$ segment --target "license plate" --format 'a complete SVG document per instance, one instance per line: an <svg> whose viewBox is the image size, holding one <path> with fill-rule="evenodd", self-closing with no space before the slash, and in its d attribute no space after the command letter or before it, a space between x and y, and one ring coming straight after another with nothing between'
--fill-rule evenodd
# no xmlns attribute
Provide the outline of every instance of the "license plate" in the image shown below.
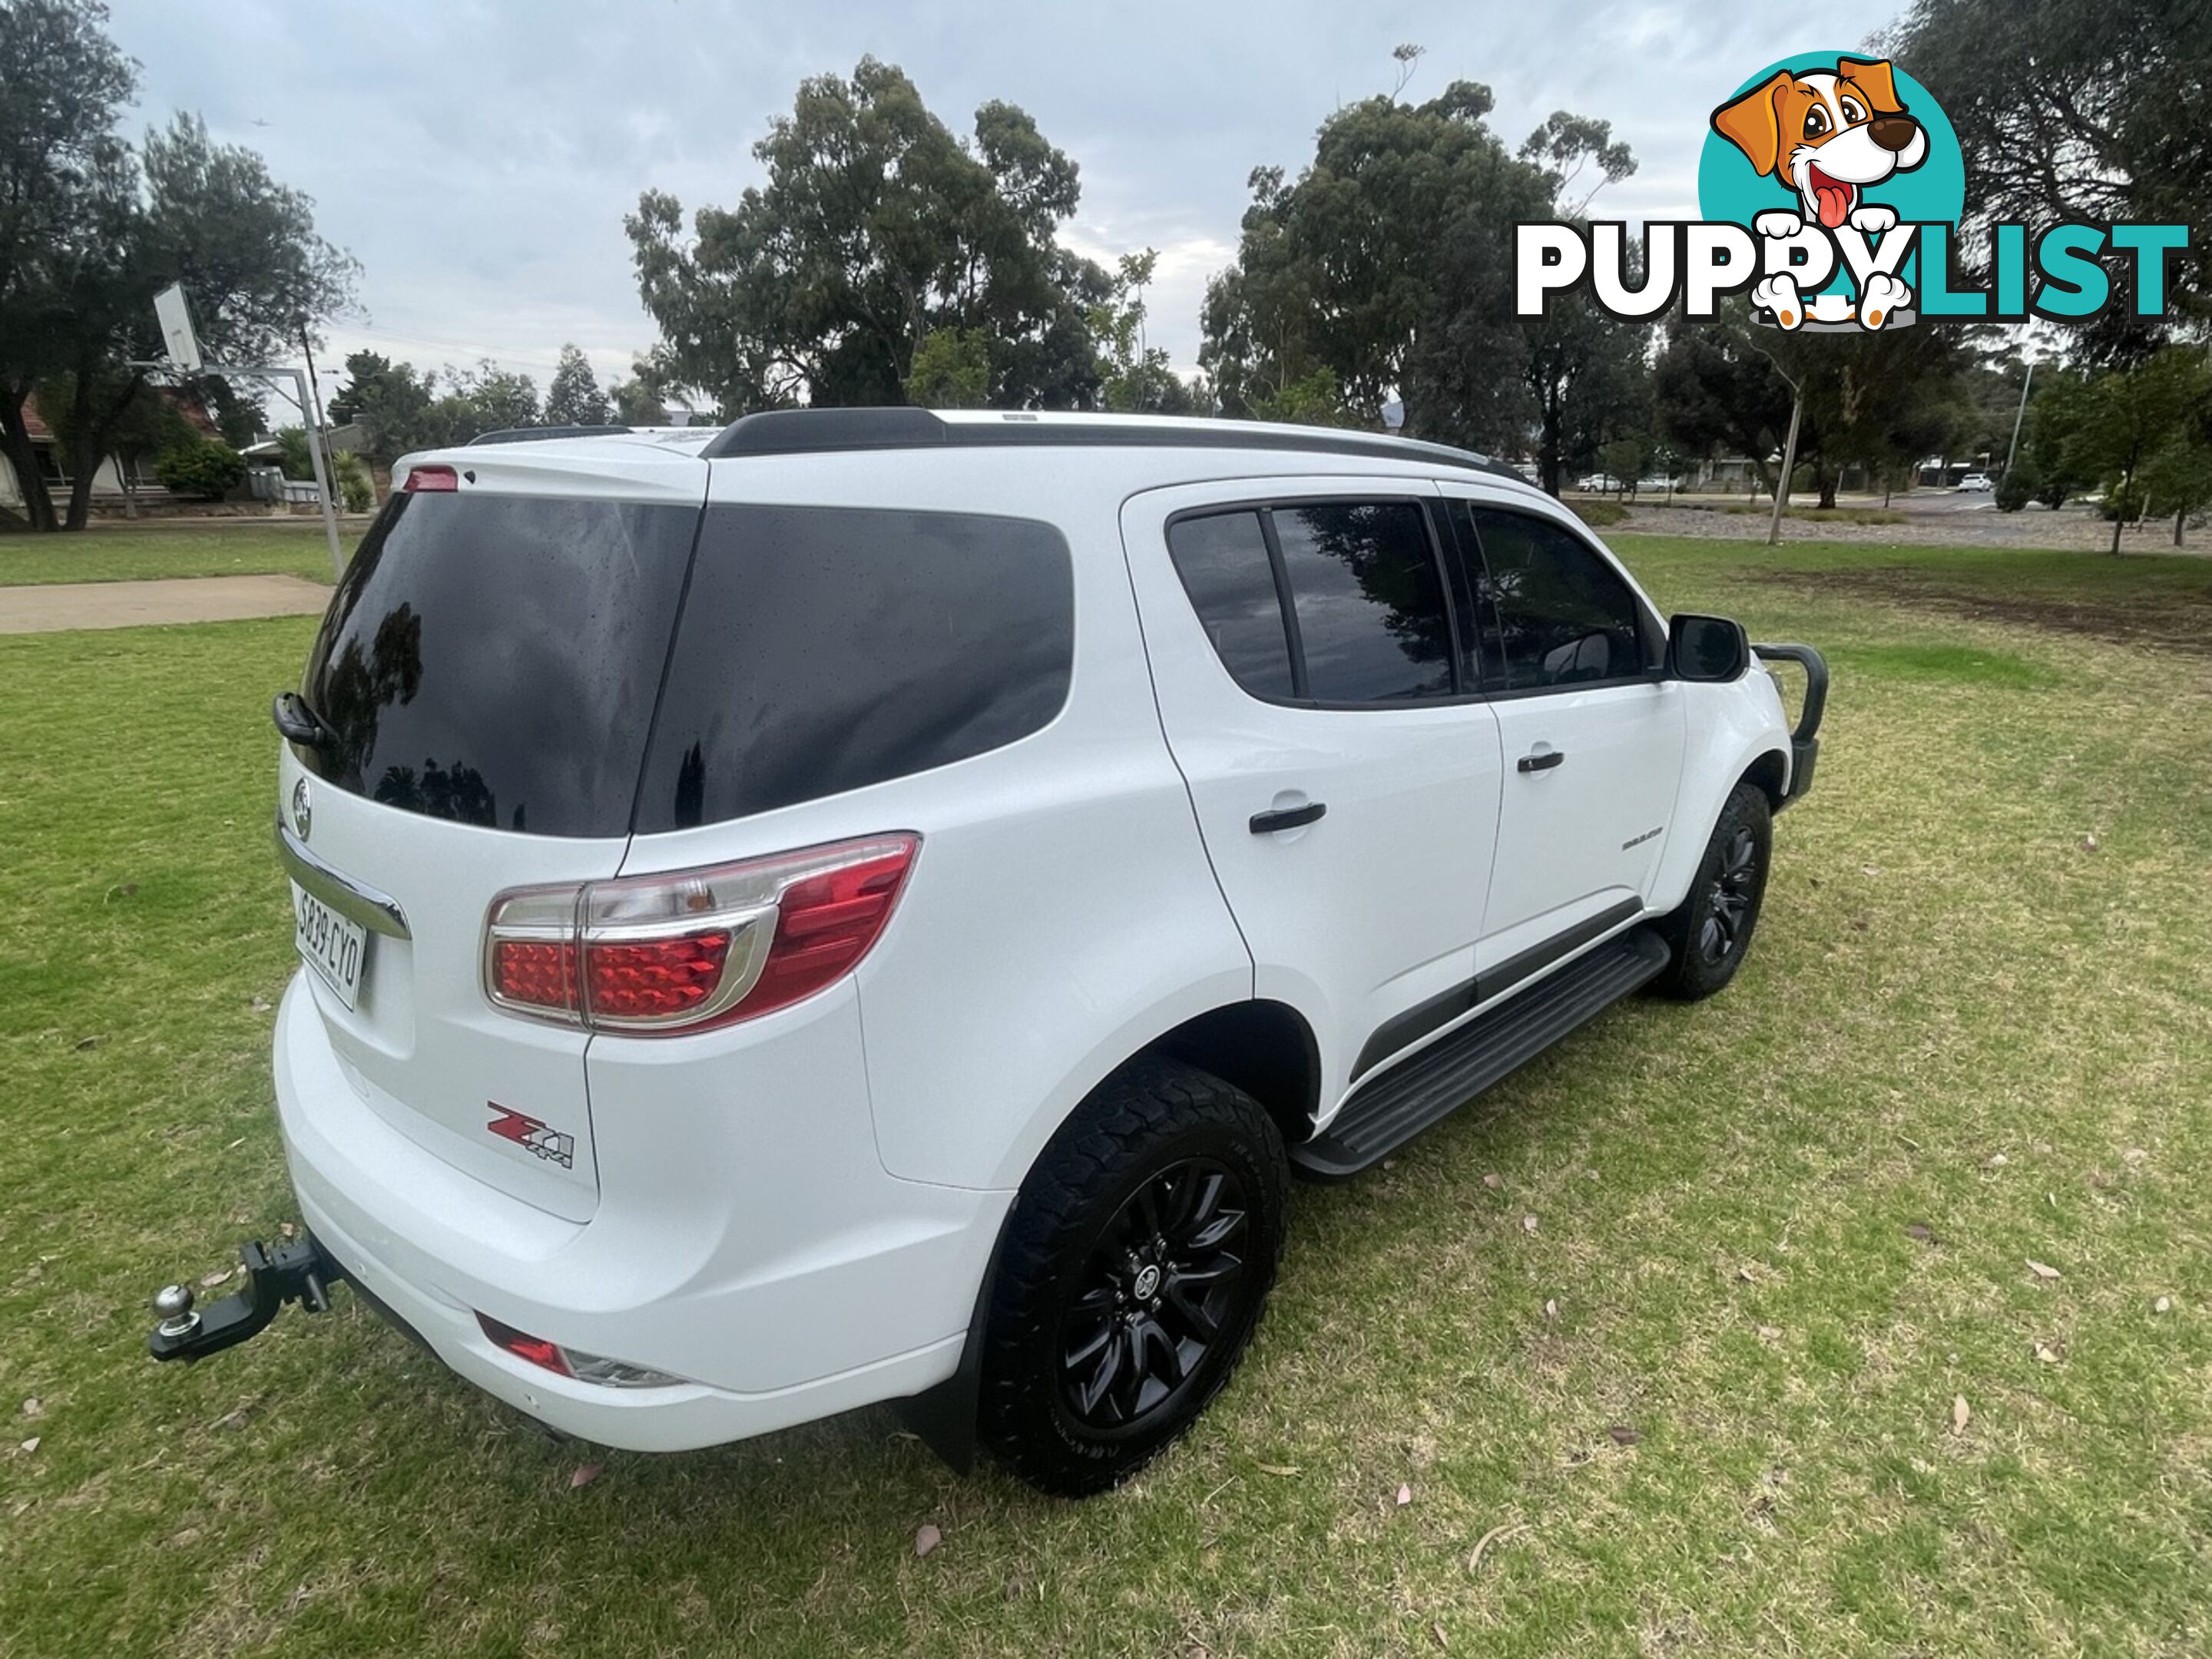
<svg viewBox="0 0 2212 1659"><path fill-rule="evenodd" d="M295 920L295 945L300 955L349 1010L355 1009L365 973L368 941L367 929L335 912L295 882L291 886Z"/></svg>

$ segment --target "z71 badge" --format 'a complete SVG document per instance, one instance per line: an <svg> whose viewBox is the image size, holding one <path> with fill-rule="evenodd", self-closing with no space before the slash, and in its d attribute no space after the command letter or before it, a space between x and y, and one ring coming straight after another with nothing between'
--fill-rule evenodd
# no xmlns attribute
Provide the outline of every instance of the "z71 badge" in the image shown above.
<svg viewBox="0 0 2212 1659"><path fill-rule="evenodd" d="M486 1127L491 1134L510 1140L539 1158L568 1168L573 1168L574 1138L552 1129L544 1121L489 1102L487 1106L495 1115Z"/></svg>

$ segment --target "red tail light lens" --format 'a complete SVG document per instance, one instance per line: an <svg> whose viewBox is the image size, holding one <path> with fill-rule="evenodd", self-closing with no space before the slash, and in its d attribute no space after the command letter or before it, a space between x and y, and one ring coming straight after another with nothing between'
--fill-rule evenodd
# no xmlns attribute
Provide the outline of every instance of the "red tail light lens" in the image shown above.
<svg viewBox="0 0 2212 1659"><path fill-rule="evenodd" d="M786 889L780 902L773 946L745 1004L748 1015L766 1012L800 1000L844 975L867 952L888 920L911 860L912 846L800 880Z"/></svg>
<svg viewBox="0 0 2212 1659"><path fill-rule="evenodd" d="M665 939L586 945L589 1005L593 1012L631 1018L658 1018L688 1015L712 997L725 969L732 939L731 933L718 930Z"/></svg>
<svg viewBox="0 0 2212 1659"><path fill-rule="evenodd" d="M459 478L455 469L448 465L432 465L415 467L408 472L404 487L404 492L456 492L459 488Z"/></svg>
<svg viewBox="0 0 2212 1659"><path fill-rule="evenodd" d="M487 927L484 982L491 1000L513 1012L597 1030L652 1032L690 1031L756 1017L811 996L854 969L886 926L919 847L919 836L901 834L872 837L729 865L565 888L523 890L494 902Z"/></svg>
<svg viewBox="0 0 2212 1659"><path fill-rule="evenodd" d="M546 1340L533 1337L481 1313L477 1316L481 1328L490 1340L503 1350L527 1362L566 1377L574 1374L560 1346Z"/></svg>
<svg viewBox="0 0 2212 1659"><path fill-rule="evenodd" d="M500 998L508 1002L549 1008L565 1008L575 1006L575 947L573 941L543 942L523 939L502 939L494 943L492 958L492 979Z"/></svg>

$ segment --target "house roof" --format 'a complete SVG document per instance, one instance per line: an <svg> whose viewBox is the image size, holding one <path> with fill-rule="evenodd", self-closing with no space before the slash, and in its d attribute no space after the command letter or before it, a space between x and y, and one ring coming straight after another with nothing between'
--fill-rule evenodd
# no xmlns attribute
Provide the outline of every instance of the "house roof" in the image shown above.
<svg viewBox="0 0 2212 1659"><path fill-rule="evenodd" d="M175 407L204 437L220 436L220 428L207 410L204 400L183 387L157 386L152 390ZM26 398L23 409L26 434L32 442L52 442L54 434L39 410L36 395Z"/></svg>

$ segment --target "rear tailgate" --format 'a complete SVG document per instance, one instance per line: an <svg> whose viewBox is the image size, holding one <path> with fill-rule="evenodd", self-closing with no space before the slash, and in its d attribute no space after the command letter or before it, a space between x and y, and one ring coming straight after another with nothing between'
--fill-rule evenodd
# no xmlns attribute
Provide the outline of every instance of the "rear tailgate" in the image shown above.
<svg viewBox="0 0 2212 1659"><path fill-rule="evenodd" d="M622 863L643 756L704 495L707 466L683 453L604 441L592 446L532 445L424 458L453 488L397 495L379 518L338 586L302 678L301 698L328 732L315 744L287 743L281 766L279 823L296 884L372 921L353 1006L332 979L311 973L307 988L331 1047L362 1103L428 1149L501 1191L573 1220L588 1218L598 1198L581 1029L497 1010L483 992L484 922L495 896L516 887L582 883L614 875Z"/></svg>

